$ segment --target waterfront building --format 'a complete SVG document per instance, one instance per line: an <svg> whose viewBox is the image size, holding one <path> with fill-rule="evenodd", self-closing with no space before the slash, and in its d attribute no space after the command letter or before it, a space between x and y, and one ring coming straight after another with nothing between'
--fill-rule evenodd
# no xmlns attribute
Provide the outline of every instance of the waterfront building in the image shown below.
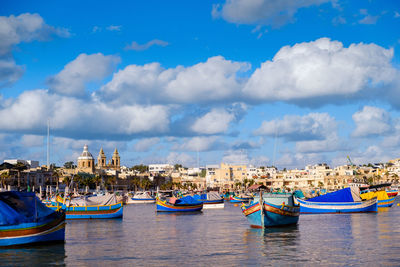
<svg viewBox="0 0 400 267"><path fill-rule="evenodd" d="M19 163L23 164L29 168L38 168L39 166L39 161L30 160L16 159L7 159L3 161L5 162L3 163L7 163L15 165Z"/></svg>

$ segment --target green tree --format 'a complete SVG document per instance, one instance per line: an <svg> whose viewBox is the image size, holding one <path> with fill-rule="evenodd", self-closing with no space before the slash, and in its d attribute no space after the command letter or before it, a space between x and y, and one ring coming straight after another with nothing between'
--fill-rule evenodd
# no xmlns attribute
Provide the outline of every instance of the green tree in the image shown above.
<svg viewBox="0 0 400 267"><path fill-rule="evenodd" d="M175 164L174 167L175 170L180 170L178 169L184 167L180 164Z"/></svg>
<svg viewBox="0 0 400 267"><path fill-rule="evenodd" d="M69 161L64 163L64 167L67 169L75 169L76 167L76 166L73 161Z"/></svg>
<svg viewBox="0 0 400 267"><path fill-rule="evenodd" d="M140 164L141 165L136 165L131 168L132 170L137 171L140 173L144 173L148 171L149 169L150 168L146 165Z"/></svg>
<svg viewBox="0 0 400 267"><path fill-rule="evenodd" d="M200 177L204 177L202 178L206 177L206 170L204 169L202 169L200 175Z"/></svg>
<svg viewBox="0 0 400 267"><path fill-rule="evenodd" d="M21 184L21 173L22 171L27 169L27 166L25 164L18 162L18 163L14 165L13 169L17 170L17 181L18 191L20 190Z"/></svg>

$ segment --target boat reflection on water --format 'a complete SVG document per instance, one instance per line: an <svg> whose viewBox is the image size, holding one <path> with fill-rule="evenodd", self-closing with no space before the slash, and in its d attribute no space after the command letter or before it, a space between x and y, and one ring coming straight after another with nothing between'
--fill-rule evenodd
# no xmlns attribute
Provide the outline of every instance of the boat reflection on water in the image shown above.
<svg viewBox="0 0 400 267"><path fill-rule="evenodd" d="M248 228L244 233L244 242L251 253L254 254L254 250L258 250L258 253L263 256L269 256L274 255L278 257L280 255L296 255L296 251L298 246L300 242L300 234L298 225L292 225L290 226L282 227L262 228ZM280 263L282 263L282 257L280 257ZM288 263L290 262L289 256Z"/></svg>
<svg viewBox="0 0 400 267"><path fill-rule="evenodd" d="M1 249L0 252L1 266L49 266L51 265L56 266L64 266L65 262L64 261L66 257L65 248L64 242L58 242L58 243L24 246L16 248L6 249Z"/></svg>
<svg viewBox="0 0 400 267"><path fill-rule="evenodd" d="M162 213L158 212L156 213L156 217L160 217L164 216L168 217L172 216L179 216L196 215L201 215L204 213L201 211L193 211L191 212L164 212Z"/></svg>

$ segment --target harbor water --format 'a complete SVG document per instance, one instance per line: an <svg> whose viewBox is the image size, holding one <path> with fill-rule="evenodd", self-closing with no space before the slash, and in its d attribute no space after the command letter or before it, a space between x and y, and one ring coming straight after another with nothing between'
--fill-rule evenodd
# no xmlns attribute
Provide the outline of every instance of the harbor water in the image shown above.
<svg viewBox="0 0 400 267"><path fill-rule="evenodd" d="M227 202L224 209L208 210L193 214L178 214L156 213L154 204L138 204L124 206L124 219L104 220L80 220L67 222L65 244L59 244L0 250L0 258L1 266L121 266L270 266L292 265L301 266L325 266L330 265L347 266L351 265L376 266L381 265L400 266L400 207L397 200L392 208L381 209L379 213L356 214L308 215L301 215L298 226L262 230L250 228L246 218L242 215L240 207Z"/></svg>

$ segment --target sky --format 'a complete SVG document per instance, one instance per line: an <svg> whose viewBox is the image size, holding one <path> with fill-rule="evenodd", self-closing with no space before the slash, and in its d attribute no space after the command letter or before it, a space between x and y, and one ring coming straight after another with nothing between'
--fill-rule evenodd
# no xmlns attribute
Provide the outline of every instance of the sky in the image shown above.
<svg viewBox="0 0 400 267"><path fill-rule="evenodd" d="M0 161L13 158L36 160L46 164L47 124L50 124L50 162L60 166L69 161L76 161L86 143L96 159L102 146L109 160L115 148L119 151L122 165L169 163L193 167L224 163L285 168L302 168L306 165L327 163L332 167L346 164L348 155L355 164L377 163L400 157L400 2L396 0L285 0L157 1L31 1L3 0L0 5Z"/></svg>

